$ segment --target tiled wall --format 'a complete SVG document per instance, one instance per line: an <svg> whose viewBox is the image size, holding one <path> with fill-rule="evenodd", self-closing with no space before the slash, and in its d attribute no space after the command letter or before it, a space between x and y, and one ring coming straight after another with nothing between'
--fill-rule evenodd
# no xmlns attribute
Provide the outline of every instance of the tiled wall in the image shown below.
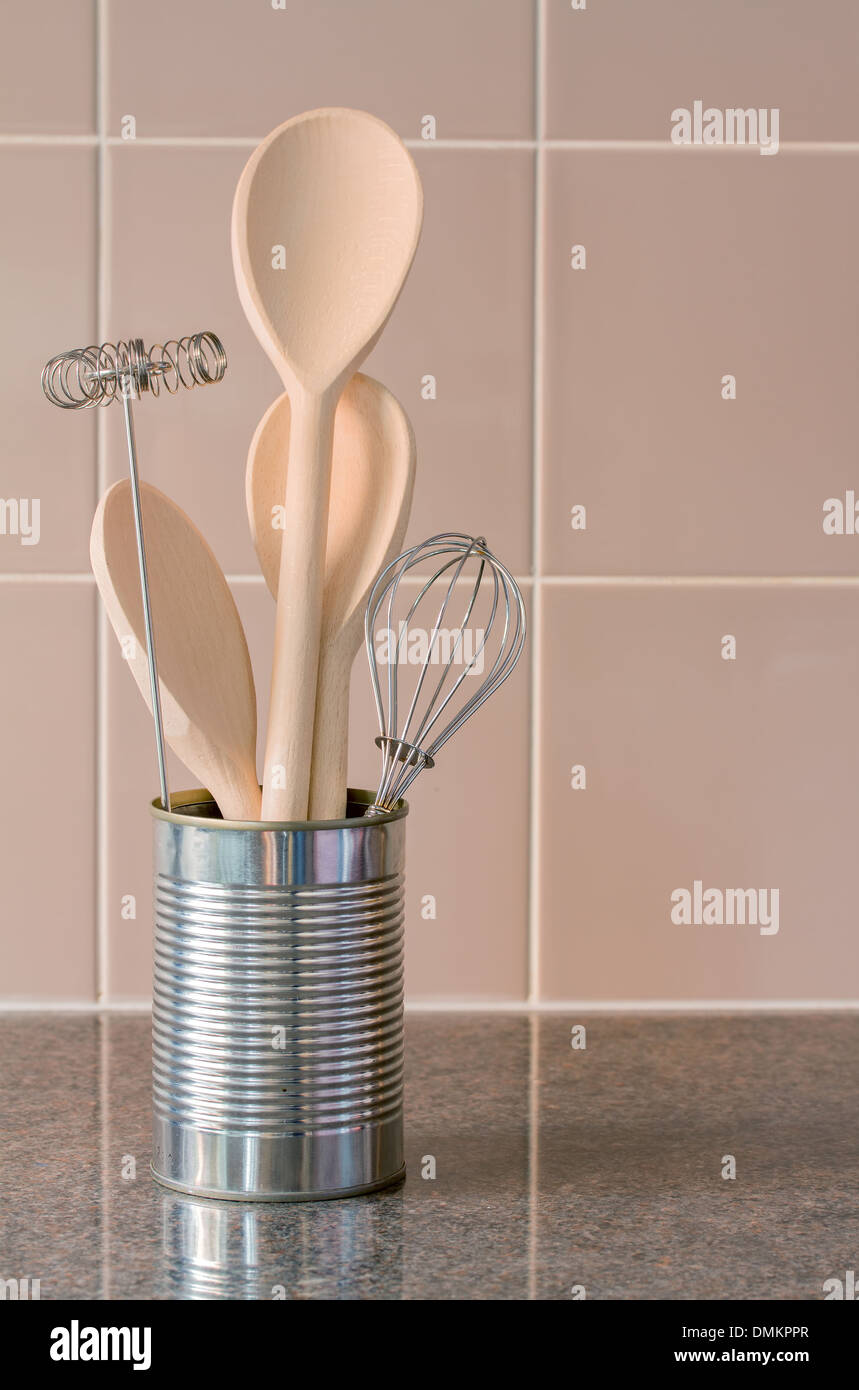
<svg viewBox="0 0 859 1390"><path fill-rule="evenodd" d="M408 983L412 1001L839 1001L859 998L854 861L859 802L857 536L824 531L825 502L858 491L856 234L859 218L859 8L850 0L378 0L65 0L0 0L0 293L4 322L0 384L0 498L40 499L39 544L0 533L2 796L0 803L0 1000L125 1003L147 997L150 979L148 800L157 790L150 723L98 608L86 550L96 496L126 468L119 413L65 415L47 406L37 385L44 360L68 346L133 334L152 341L212 327L228 345L230 373L217 390L141 405L137 415L142 465L201 525L231 580L249 634L264 718L273 607L257 571L244 518L243 467L253 427L281 387L238 308L228 249L231 191L252 146L274 126L301 109L328 104L363 106L391 122L413 149L427 193L424 239L402 300L367 368L397 393L414 421L420 456L412 539L449 527L483 532L524 582L533 625L527 663L415 787L409 830ZM671 113L695 103L779 111L779 152L672 144ZM360 660L354 678L351 781L370 786L377 766L369 694ZM766 923L672 922L672 892L689 889L693 916L713 917L737 888L754 892ZM420 395L425 374L437 378L436 400ZM436 899L435 920L420 915L425 895Z"/></svg>

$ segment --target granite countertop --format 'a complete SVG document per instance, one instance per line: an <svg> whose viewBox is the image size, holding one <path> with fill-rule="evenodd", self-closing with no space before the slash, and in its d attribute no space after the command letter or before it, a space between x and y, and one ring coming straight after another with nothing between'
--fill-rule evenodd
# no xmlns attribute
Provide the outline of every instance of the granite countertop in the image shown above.
<svg viewBox="0 0 859 1390"><path fill-rule="evenodd" d="M859 1142L856 1122L859 1085L859 1015L574 1015L411 1014L407 1019L406 1183L375 1195L324 1203L271 1205L206 1202L166 1191L149 1174L149 1018L143 1015L6 1014L0 1017L0 1278L40 1278L41 1298L271 1298L276 1285L296 1299L565 1299L577 1285L593 1299L821 1299L823 1281L859 1269ZM586 1050L572 1050L569 1030L576 1022L587 1025ZM420 1177L425 1154L436 1157L436 1178ZM736 1160L736 1178L722 1177L727 1154Z"/></svg>

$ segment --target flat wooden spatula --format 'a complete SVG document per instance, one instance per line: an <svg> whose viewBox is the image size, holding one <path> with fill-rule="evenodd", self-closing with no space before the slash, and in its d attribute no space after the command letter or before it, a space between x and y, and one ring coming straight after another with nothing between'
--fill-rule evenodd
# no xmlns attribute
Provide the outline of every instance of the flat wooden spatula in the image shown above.
<svg viewBox="0 0 859 1390"><path fill-rule="evenodd" d="M223 573L204 537L180 508L155 487L140 484L153 623L157 649L165 738L176 753L214 797L225 820L260 820L261 796L256 767L257 708L253 673L241 619ZM130 482L122 481L111 487L100 501L92 528L90 548L92 568L110 620L119 640L134 638L124 654L150 710L151 702Z"/></svg>

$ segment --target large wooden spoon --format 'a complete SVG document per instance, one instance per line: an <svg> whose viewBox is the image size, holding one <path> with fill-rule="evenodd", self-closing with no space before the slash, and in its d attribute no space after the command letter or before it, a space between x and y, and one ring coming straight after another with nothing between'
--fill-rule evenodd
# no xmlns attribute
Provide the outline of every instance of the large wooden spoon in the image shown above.
<svg viewBox="0 0 859 1390"><path fill-rule="evenodd" d="M256 768L256 699L252 669L241 620L224 575L205 539L183 511L155 487L140 484L165 736L171 747L214 797L225 820L260 820L261 797ZM135 639L126 654L131 671L150 709L151 703L130 483L122 480L109 489L98 506L92 528L90 548L92 568L111 623L120 640Z"/></svg>
<svg viewBox="0 0 859 1390"><path fill-rule="evenodd" d="M422 192L414 162L396 134L380 120L363 112L333 108L306 113L280 126L254 151L238 182L232 216L233 261L239 296L253 330L279 372L290 401L289 464L286 476L270 712L263 785L263 818L279 820L303 819L307 814L320 641L334 413L342 388L377 340L397 300L417 247L422 219Z"/></svg>
<svg viewBox="0 0 859 1390"><path fill-rule="evenodd" d="M362 641L366 603L376 576L400 551L410 511L415 471L415 441L408 418L396 399L381 383L357 372L346 387L336 409L324 579L323 609L308 814L313 821L340 818L346 811L349 693L351 667ZM246 486L249 521L263 574L275 599L278 593L291 416L289 396L283 394L269 409L257 429L249 451Z"/></svg>

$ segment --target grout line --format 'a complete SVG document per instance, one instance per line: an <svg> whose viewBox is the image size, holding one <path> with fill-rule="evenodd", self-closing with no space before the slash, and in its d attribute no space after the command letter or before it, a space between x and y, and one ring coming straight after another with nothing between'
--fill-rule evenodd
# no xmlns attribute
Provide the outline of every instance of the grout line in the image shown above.
<svg viewBox="0 0 859 1390"><path fill-rule="evenodd" d="M260 585L264 586L266 582L263 575L259 573L246 573L229 573L224 576L229 584L242 585ZM417 588L428 578L428 572L420 572L405 575L402 580L403 586ZM522 586L528 586L534 583L534 574L513 575L517 583ZM470 579L462 578L454 582L465 587L473 582Z"/></svg>
<svg viewBox="0 0 859 1390"><path fill-rule="evenodd" d="M253 150L266 136L253 137L203 136L136 136L132 139L111 135L105 135L105 144L109 147L121 147L132 148L136 146L155 148L171 147L180 148L197 148L228 149L239 148Z"/></svg>
<svg viewBox="0 0 859 1390"><path fill-rule="evenodd" d="M706 1000L546 1000L533 1004L524 1000L439 1000L405 1002L405 1013L418 1015L439 1014L559 1015L642 1015L646 1014L733 1015L753 1013L784 1014L815 1012L859 1012L859 999L741 1000L722 999ZM123 1014L148 1013L151 1009L151 999L135 999L105 1003L77 1000L0 1000L0 1015L30 1013Z"/></svg>
<svg viewBox="0 0 859 1390"><path fill-rule="evenodd" d="M859 575L850 574L816 575L653 575L581 574L559 575L529 573L513 575L520 586L561 587L668 587L691 588L734 587L810 587L853 588L859 586ZM51 572L1 571L0 584L52 584L95 585L92 572ZM260 573L241 573L225 574L227 583L241 585L262 585L266 582ZM426 575L405 576L404 584L417 586ZM99 479L102 490L108 485L106 479Z"/></svg>
<svg viewBox="0 0 859 1390"><path fill-rule="evenodd" d="M845 574L841 575L789 575L777 576L711 575L642 575L549 575L541 577L540 582L544 587L666 587L689 588L740 587L756 588L793 586L798 587L856 587L859 583L859 575Z"/></svg>
<svg viewBox="0 0 859 1390"><path fill-rule="evenodd" d="M64 583L78 585L95 584L94 576L90 573L36 572L19 572L9 571L0 573L0 583L32 583L37 584Z"/></svg>
<svg viewBox="0 0 859 1390"><path fill-rule="evenodd" d="M0 133L0 146L82 146L97 147L99 143L99 138L97 134L44 134L30 133L26 134Z"/></svg>
<svg viewBox="0 0 859 1390"><path fill-rule="evenodd" d="M724 144L712 146L676 145L669 139L577 139L549 138L542 142L546 150L573 151L611 151L631 153L669 153L687 157L692 154L735 154L739 156L760 155L759 145L754 144L729 146ZM793 153L859 153L859 141L792 141L780 140L777 154L785 151Z"/></svg>
<svg viewBox="0 0 859 1390"><path fill-rule="evenodd" d="M537 1274L539 1251L539 1177L540 1103L539 1087L540 1065L540 1022L538 1016L532 1012L528 1016L528 1158L527 1162L529 1201L528 1248L528 1299L532 1301L538 1298L538 1283Z"/></svg>
<svg viewBox="0 0 859 1390"><path fill-rule="evenodd" d="M544 381L543 341L544 335L545 241L545 155L542 146L545 127L544 79L545 27L545 0L538 0L535 16L535 128L537 139L534 180L532 347L532 414L531 563L533 575L530 622L530 723L527 981L528 1002L537 1000L540 978L539 784L541 747L539 720L542 698L541 628L542 624L542 537L541 533Z"/></svg>
<svg viewBox="0 0 859 1390"><path fill-rule="evenodd" d="M529 573L513 575L519 585L526 587L666 587L689 588L734 587L762 588L771 587L854 588L859 586L859 574L757 576L753 575L602 575L584 574L558 575ZM0 584L50 584L95 585L92 572L49 572L1 571ZM266 582L260 573L230 573L225 575L227 583L239 585L262 585ZM426 575L405 576L404 584L417 586ZM107 480L100 478L100 489L107 487Z"/></svg>
<svg viewBox="0 0 859 1390"><path fill-rule="evenodd" d="M407 149L459 149L482 150L517 150L534 151L539 144L535 139L501 138L474 138L466 137L429 140L402 137Z"/></svg>
<svg viewBox="0 0 859 1390"><path fill-rule="evenodd" d="M224 577L230 585L256 585L265 586L266 581L261 573L246 573L227 573ZM428 578L428 572L420 572L405 575L402 580L403 586L417 588ZM522 575L513 576L519 586L527 587L533 584L534 576L530 573ZM474 582L466 578L461 578L455 583L464 587Z"/></svg>
<svg viewBox="0 0 859 1390"><path fill-rule="evenodd" d="M107 144L111 146L129 146L208 148L237 148L254 149L267 137L263 134L255 137L201 136L137 136L133 139L124 139L120 136L107 136ZM420 138L401 137L404 145L411 149L522 150L534 150L537 142L527 139L503 138L460 138L428 140Z"/></svg>
<svg viewBox="0 0 859 1390"><path fill-rule="evenodd" d="M591 152L604 150L628 153L669 153L687 157L692 154L735 154L739 156L760 155L760 149L757 144L700 146L690 145L676 145L668 138L661 139L546 139L543 143L547 150ZM859 141L792 141L780 140L778 152L807 153L859 153Z"/></svg>
<svg viewBox="0 0 859 1390"><path fill-rule="evenodd" d="M99 1052L98 1071L99 1084L98 1101L101 1186L101 1247L100 1252L101 1300L109 1299L111 1292L111 1195L112 1189L110 1163L110 1081L109 1070L110 1048L110 1016L103 1013L98 1016L98 1048Z"/></svg>
<svg viewBox="0 0 859 1390"><path fill-rule="evenodd" d="M530 685L530 733L528 803L529 807L528 848L527 1000L532 1006L539 997L541 928L539 859L541 738L539 724L542 694L541 630L542 626L542 534L541 530L544 396L544 360L543 356L545 265L545 154L542 144L545 133L545 77L544 64L546 25L545 0L537 0L535 13L534 76L534 125L537 142L533 175L534 214L533 219L532 335L531 564L533 583L531 594ZM539 1028L536 1019L529 1017L528 1121L528 1299L537 1298L537 1269L539 1245Z"/></svg>
<svg viewBox="0 0 859 1390"><path fill-rule="evenodd" d="M534 306L532 310L532 355L531 524L531 568L535 578L531 596L531 667L530 718L531 722L530 771L528 778L528 800L530 804L530 826L528 830L528 999L534 1003L539 991L539 951L541 894L539 880L539 776L542 747L539 711L542 707L542 530L543 394L546 380L543 371L543 305L545 301L546 252L545 247L545 151L541 148L545 127L545 97L543 93L543 57L545 53L545 0L538 0L535 46L535 127L537 131L538 147L534 173Z"/></svg>
<svg viewBox="0 0 859 1390"><path fill-rule="evenodd" d="M97 717L96 774L96 800L97 814L96 837L97 891L96 901L97 999L105 1000L109 989L108 816L108 757L107 619L103 604L99 603L96 636L96 701ZM96 60L98 145L98 268L97 291L97 340L105 341L109 298L108 263L110 225L109 212L108 164L106 149L107 96L108 0L98 0L96 9L97 35ZM104 493L107 479L106 419L103 410L97 413L96 460L96 488L98 499Z"/></svg>
<svg viewBox="0 0 859 1390"><path fill-rule="evenodd" d="M430 150L552 150L576 152L672 153L680 157L695 154L712 157L721 154L749 155L758 153L758 146L676 146L668 137L660 139L589 139L557 138L533 139L509 137L466 137L428 140L402 136L406 148ZM233 148L254 149L266 135L241 137L181 135L138 136L131 140L99 133L10 133L0 133L0 146L47 146L90 145L228 149ZM859 141L783 141L779 141L779 152L846 154L859 153Z"/></svg>
<svg viewBox="0 0 859 1390"><path fill-rule="evenodd" d="M93 1014L138 1013L151 1011L151 1000L147 999L113 1002L109 1003L80 1000L51 1000L0 1000L0 1016L7 1014L38 1013L71 1013L89 1015Z"/></svg>
<svg viewBox="0 0 859 1390"><path fill-rule="evenodd" d="M581 999L529 1001L455 1000L440 999L405 1003L406 1012L418 1014L431 1013L529 1014L542 1015L587 1013L591 1014L720 1013L778 1012L783 1013L821 1011L859 1011L859 999L820 1000L814 999L788 1000L669 1000L593 1000Z"/></svg>

